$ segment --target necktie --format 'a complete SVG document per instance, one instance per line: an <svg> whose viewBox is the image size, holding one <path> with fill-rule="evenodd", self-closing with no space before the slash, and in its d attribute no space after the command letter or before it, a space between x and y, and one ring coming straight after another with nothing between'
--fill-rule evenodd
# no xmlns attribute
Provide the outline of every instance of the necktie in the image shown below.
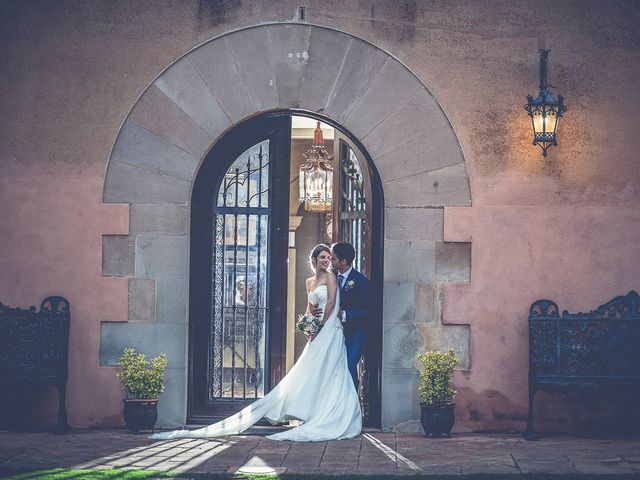
<svg viewBox="0 0 640 480"><path fill-rule="evenodd" d="M344 275L340 274L338 276L339 284L339 288L342 289L344 282L345 278Z"/></svg>

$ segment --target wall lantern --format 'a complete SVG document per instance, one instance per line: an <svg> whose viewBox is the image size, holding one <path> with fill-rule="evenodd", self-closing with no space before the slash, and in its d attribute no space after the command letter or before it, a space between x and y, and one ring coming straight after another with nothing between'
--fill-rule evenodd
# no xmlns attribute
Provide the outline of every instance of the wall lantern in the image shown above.
<svg viewBox="0 0 640 480"><path fill-rule="evenodd" d="M316 129L314 131L314 137L312 148L303 154L306 160L300 167L299 178L300 190L299 199L301 203L304 203L304 209L309 212L326 213L332 211L333 191L333 167L329 164L333 156L328 153L324 147L323 134L318 120Z"/></svg>
<svg viewBox="0 0 640 480"><path fill-rule="evenodd" d="M568 109L563 103L563 97L559 94L556 98L549 90L554 87L548 83L547 76L547 66L549 50L542 49L540 52L540 91L538 95L535 99L530 95L527 96L527 103L524 107L528 114L531 115L534 134L533 139L533 145L539 145L542 149L543 156L547 157L547 150L551 145L556 146L556 133L560 117Z"/></svg>

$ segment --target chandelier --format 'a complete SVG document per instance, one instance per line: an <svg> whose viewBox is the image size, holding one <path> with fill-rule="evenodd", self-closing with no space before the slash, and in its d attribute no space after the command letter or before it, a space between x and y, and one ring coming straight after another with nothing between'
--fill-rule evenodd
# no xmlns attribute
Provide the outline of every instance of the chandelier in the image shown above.
<svg viewBox="0 0 640 480"><path fill-rule="evenodd" d="M324 141L322 131L320 127L320 121L318 121L316 129L314 131L314 137L312 147L303 154L306 160L300 167L299 176L299 182L300 188L299 199L300 203L304 203L304 209L309 212L322 213L331 212L333 207L333 168L330 163L333 157L328 153L324 147Z"/></svg>

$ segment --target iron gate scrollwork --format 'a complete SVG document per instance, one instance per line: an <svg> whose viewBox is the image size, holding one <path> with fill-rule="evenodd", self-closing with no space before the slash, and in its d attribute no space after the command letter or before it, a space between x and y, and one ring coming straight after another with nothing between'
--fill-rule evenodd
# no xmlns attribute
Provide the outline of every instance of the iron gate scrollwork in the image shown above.
<svg viewBox="0 0 640 480"><path fill-rule="evenodd" d="M265 140L246 151L233 163L224 176L220 185L214 209L212 263L212 291L210 337L210 375L208 389L209 400L224 399L254 399L264 396L266 367L265 337L269 306L267 270L269 249L270 186L269 140Z"/></svg>
<svg viewBox="0 0 640 480"><path fill-rule="evenodd" d="M341 170L340 193L340 201L339 230L341 241L348 242L354 246L356 254L353 264L354 268L369 276L367 261L368 257L367 253L368 239L367 205L365 193L363 173L355 153L345 142L341 142L340 149L340 166Z"/></svg>

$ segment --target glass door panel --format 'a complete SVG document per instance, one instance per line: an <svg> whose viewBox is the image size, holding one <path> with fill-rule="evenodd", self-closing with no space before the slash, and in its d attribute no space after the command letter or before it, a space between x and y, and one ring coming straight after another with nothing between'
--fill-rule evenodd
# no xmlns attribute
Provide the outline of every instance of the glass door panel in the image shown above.
<svg viewBox="0 0 640 480"><path fill-rule="evenodd" d="M227 133L212 149L198 172L192 196L191 216L189 362L189 405L188 420L192 423L209 423L234 413L266 393L279 381L284 370L284 319L281 311L286 311L286 262L289 190L290 136L290 116L271 112L244 122Z"/></svg>

